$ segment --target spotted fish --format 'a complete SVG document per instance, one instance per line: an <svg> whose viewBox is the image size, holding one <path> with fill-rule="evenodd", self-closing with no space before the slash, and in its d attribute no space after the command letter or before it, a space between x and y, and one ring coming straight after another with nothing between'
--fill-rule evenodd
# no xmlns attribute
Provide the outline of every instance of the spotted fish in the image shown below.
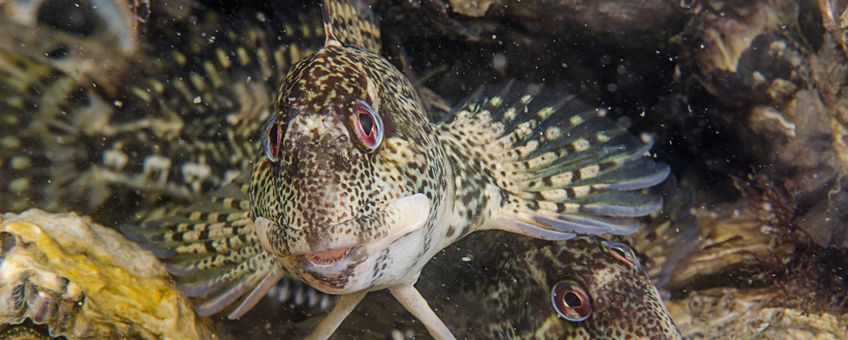
<svg viewBox="0 0 848 340"><path fill-rule="evenodd" d="M475 233L449 246L428 264L416 286L428 299L458 338L478 339L594 339L627 338L681 339L680 333L671 319L655 286L660 288L671 272L679 268L679 258L691 253L698 241L698 223L690 211L693 196L687 187L679 187L671 176L659 189L665 198L662 209L649 217L638 232L625 237L593 236L579 236L567 241L547 241L500 232ZM368 323L370 332L404 334L408 338L415 336L416 325L403 319L363 319L363 316L385 313L385 304L367 300L351 317L355 320ZM363 333L360 324L345 323L336 332L342 338L355 337Z"/></svg>
<svg viewBox="0 0 848 340"><path fill-rule="evenodd" d="M568 241L546 241L497 233L474 235L458 243L455 251L450 250L437 260L443 267L435 271L434 277L428 277L429 285L456 292L449 295L446 306L438 306L460 337L495 339L591 339L627 338L682 339L681 335L665 307L656 287L662 285L679 263L677 259L691 252L697 244L698 223L689 211L693 195L685 188L678 187L673 177L661 186L665 201L661 210L651 215L639 232L629 235L622 242L621 237L580 236ZM472 267L454 259L451 264L444 265L451 257L466 256Z"/></svg>
<svg viewBox="0 0 848 340"><path fill-rule="evenodd" d="M451 298L451 302L463 306L457 315L446 319L466 321L455 329L470 330L468 336L492 339L596 339L627 338L682 339L679 331L669 315L656 288L648 277L633 250L624 243L613 242L594 236L579 236L566 242L541 241L518 237L515 246L493 256L503 261L489 268L490 275L478 280L487 283L469 287L457 296ZM510 242L500 235L501 242Z"/></svg>
<svg viewBox="0 0 848 340"><path fill-rule="evenodd" d="M126 58L127 72L113 76L111 86L82 74L66 72L64 65L71 62L90 63L99 59L65 59L60 51L75 48L68 44L50 47L55 51L40 59L18 53L19 46L0 46L0 134L0 172L1 206L6 210L21 210L32 206L92 213L102 210L117 210L122 203L131 210L156 197L190 202L219 187L241 172L248 171L258 151L253 140L270 112L273 95L288 67L321 45L323 37L320 13L305 15L245 10L234 14L224 14L195 5L186 19L179 20L163 15L153 15L145 25L140 51Z"/></svg>
<svg viewBox="0 0 848 340"><path fill-rule="evenodd" d="M229 316L234 319L245 313L281 278L289 272L320 291L341 296L337 304L312 333L313 338L328 338L369 291L386 289L437 338L451 338L452 334L414 287L424 265L443 248L477 230L496 229L547 240L568 240L579 234L630 234L639 228L637 218L658 210L662 199L644 191L666 179L670 169L649 157L650 139L639 140L606 117L606 111L594 109L569 96L540 86L514 83L482 87L453 109L450 122L433 122L415 86L380 54L380 33L375 18L361 2L324 1L324 46L291 66L276 94L270 116L257 132L257 155L248 174L238 177L204 201L174 217L150 221L132 233L156 249L169 263L169 270L178 277L187 293L207 299L197 307L201 314L215 313L232 306Z"/></svg>
<svg viewBox="0 0 848 340"><path fill-rule="evenodd" d="M181 217L171 205L160 210L158 205L166 201L179 207L200 200L242 173L249 172L252 161L261 152L254 140L271 111L273 96L288 68L323 44L323 26L319 10L303 13L269 9L263 10L243 9L223 14L194 3L184 20L154 12L144 26L139 52L119 61L128 64L126 73L108 75L118 86L104 84L105 79L68 71L70 63L81 62L83 66L102 65L99 55L86 54L98 43L64 35L48 47L53 51L19 51L43 45L0 46L0 211L18 211L33 207L51 210L70 210L96 216L100 222L112 224L134 220L136 214L149 217L168 215L157 220L163 223L178 221ZM284 281L274 292L276 296L308 304L328 305L333 301L293 282ZM58 52L77 47L70 58ZM195 206L187 210L195 212L202 209ZM224 208L217 212L223 214L232 211ZM4 27L15 27L4 22Z"/></svg>

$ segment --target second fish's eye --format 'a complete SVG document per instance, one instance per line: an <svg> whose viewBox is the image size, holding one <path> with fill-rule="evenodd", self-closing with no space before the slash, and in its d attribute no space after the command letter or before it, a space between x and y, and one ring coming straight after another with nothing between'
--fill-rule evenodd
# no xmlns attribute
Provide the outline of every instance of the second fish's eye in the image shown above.
<svg viewBox="0 0 848 340"><path fill-rule="evenodd" d="M590 317L592 309L592 304L589 294L576 282L572 280L563 280L554 285L551 292L551 302L555 310L560 317L571 322L582 322Z"/></svg>

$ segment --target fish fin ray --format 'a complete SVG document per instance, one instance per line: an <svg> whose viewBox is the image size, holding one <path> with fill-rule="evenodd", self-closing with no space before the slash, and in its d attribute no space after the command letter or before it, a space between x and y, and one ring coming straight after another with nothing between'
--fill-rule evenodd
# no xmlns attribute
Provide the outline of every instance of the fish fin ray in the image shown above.
<svg viewBox="0 0 848 340"><path fill-rule="evenodd" d="M345 46L356 47L371 51L376 53L380 53L381 47L380 29L378 24L376 15L370 10L371 5L367 1L361 0L348 1L334 0L323 0L323 9L326 44L336 41Z"/></svg>
<svg viewBox="0 0 848 340"><path fill-rule="evenodd" d="M283 278L297 280L285 271L278 260L274 256L263 249L253 230L253 223L245 208L248 187L247 183L248 175L235 177L230 183L208 195L200 201L187 207L166 209L162 216L152 216L138 225L125 225L121 229L124 234L154 252L165 264L167 271L173 275L179 289L187 296L197 300L196 311L199 315L212 315L233 307L232 316L237 317L249 311L276 282Z"/></svg>
<svg viewBox="0 0 848 340"><path fill-rule="evenodd" d="M694 200L694 192L684 184L678 184L674 176L670 176L667 180L654 190L664 197L662 207L651 215L644 223L645 227L635 233L625 237L625 239L637 253L642 255L643 262L649 275L658 287L663 287L670 279L672 274L683 259L697 249L700 241L698 220L691 212Z"/></svg>
<svg viewBox="0 0 848 340"><path fill-rule="evenodd" d="M483 87L454 110L454 120L440 126L442 139L462 184L471 183L479 196L479 189L496 188L497 194L486 194L484 206L498 204L493 214L495 222L483 227L507 230L541 238L562 238L564 234L593 234L606 233L625 235L639 229L637 218L648 215L660 208L661 198L645 190L663 181L669 174L668 166L653 160L648 152L652 144L650 138L637 138L629 134L625 128L608 118L605 110L591 108L570 95L546 89L539 85L511 82L505 85ZM457 191L460 196L469 189L460 187Z"/></svg>

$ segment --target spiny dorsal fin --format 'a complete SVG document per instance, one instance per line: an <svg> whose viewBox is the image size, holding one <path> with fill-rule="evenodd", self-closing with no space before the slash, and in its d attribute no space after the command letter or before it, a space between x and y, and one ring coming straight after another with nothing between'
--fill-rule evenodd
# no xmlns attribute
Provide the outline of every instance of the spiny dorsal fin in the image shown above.
<svg viewBox="0 0 848 340"><path fill-rule="evenodd" d="M629 133L625 127L608 118L606 111L593 108L569 95L535 85L515 83L487 86L454 110L452 122L442 126L441 137L452 159L459 164L466 158L483 159L482 170L467 173L465 178L482 184L469 190L493 184L502 190L500 200L490 200L501 204L498 214L489 224L483 224L482 228L494 228L548 240L565 240L580 234L605 234L626 235L634 232L639 228L638 218L649 215L661 208L662 199L659 195L643 191L664 181L670 170L667 165L654 161L648 152L654 142L649 137L637 138ZM479 193L467 193L457 187L457 196L479 197ZM474 204L490 204L482 199Z"/></svg>
<svg viewBox="0 0 848 340"><path fill-rule="evenodd" d="M381 51L380 32L376 17L370 9L370 4L365 0L323 0L323 7L324 27L326 40L325 45L339 43L344 46L357 47L377 53Z"/></svg>

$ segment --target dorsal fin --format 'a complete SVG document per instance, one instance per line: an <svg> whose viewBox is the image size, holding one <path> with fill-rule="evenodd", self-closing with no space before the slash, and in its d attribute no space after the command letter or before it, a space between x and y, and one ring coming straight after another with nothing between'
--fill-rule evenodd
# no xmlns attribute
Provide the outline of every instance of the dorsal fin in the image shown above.
<svg viewBox="0 0 848 340"><path fill-rule="evenodd" d="M337 43L350 47L357 47L378 53L381 51L380 32L376 17L370 9L371 5L365 0L323 0L323 16L326 41L325 46Z"/></svg>

